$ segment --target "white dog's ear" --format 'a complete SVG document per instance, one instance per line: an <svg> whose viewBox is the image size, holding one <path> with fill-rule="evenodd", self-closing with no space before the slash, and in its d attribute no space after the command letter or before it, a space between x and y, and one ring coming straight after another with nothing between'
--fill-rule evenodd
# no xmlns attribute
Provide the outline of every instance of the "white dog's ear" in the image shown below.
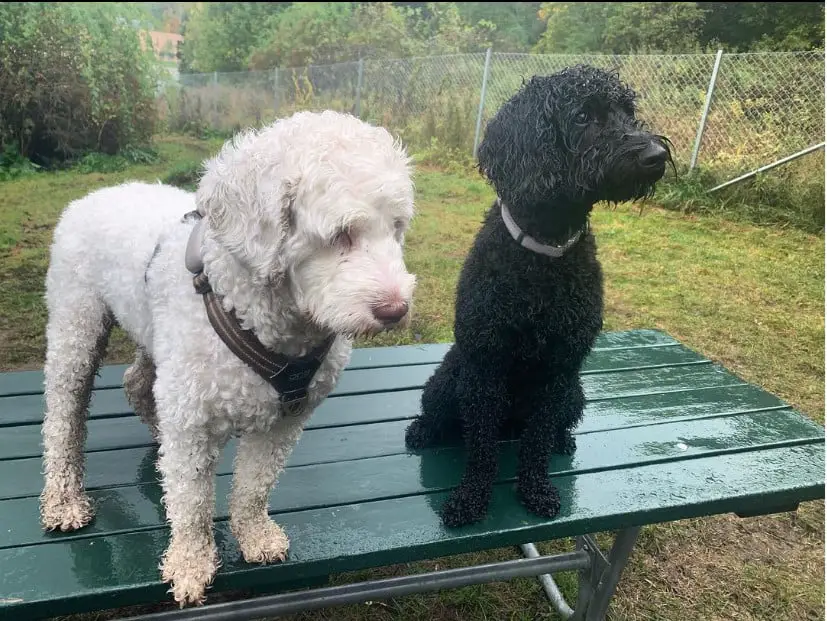
<svg viewBox="0 0 827 621"><path fill-rule="evenodd" d="M263 286L279 286L288 272L283 246L291 229L293 203L296 195L295 182L278 178L277 171L265 171L236 150L225 149L217 157L210 161L196 193L197 208L207 219L216 240L250 271L255 284Z"/></svg>

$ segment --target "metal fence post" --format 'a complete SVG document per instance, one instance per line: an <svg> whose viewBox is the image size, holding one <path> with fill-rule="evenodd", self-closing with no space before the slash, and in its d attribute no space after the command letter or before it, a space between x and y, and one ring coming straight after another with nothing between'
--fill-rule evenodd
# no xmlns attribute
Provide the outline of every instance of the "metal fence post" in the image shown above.
<svg viewBox="0 0 827 621"><path fill-rule="evenodd" d="M361 118L361 94L363 78L364 61L361 57L358 62L357 84L356 87L355 112L355 115L357 118Z"/></svg>
<svg viewBox="0 0 827 621"><path fill-rule="evenodd" d="M218 115L218 72L214 70L213 75L213 98L212 102L213 122L214 129L216 128L218 121L217 117Z"/></svg>
<svg viewBox="0 0 827 621"><path fill-rule="evenodd" d="M690 163L690 170L694 169L696 165L703 135L714 91L723 51L720 48L717 53L707 92L701 119L698 128Z"/></svg>
<svg viewBox="0 0 827 621"><path fill-rule="evenodd" d="M273 70L273 92L274 110L276 115L278 115L280 104L279 74L279 70L277 66Z"/></svg>
<svg viewBox="0 0 827 621"><path fill-rule="evenodd" d="M479 106L475 132L473 151L473 157L477 158L477 153L480 135L484 105L486 97L488 76L489 75L492 50L489 46L486 53L481 90Z"/></svg>

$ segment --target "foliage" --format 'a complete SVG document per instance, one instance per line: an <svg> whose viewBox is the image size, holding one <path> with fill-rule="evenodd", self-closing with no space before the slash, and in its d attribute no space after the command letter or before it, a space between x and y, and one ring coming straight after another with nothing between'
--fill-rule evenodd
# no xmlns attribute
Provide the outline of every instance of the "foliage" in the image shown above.
<svg viewBox="0 0 827 621"><path fill-rule="evenodd" d="M187 15L199 3L193 2L147 2L142 4L149 15L148 20L152 29L158 31L174 33L181 33L182 25Z"/></svg>
<svg viewBox="0 0 827 621"><path fill-rule="evenodd" d="M699 2L697 6L707 14L699 35L701 43L719 42L725 49L732 51L777 51L823 49L824 41L825 4L821 2L787 2L783 3L761 2Z"/></svg>
<svg viewBox="0 0 827 621"><path fill-rule="evenodd" d="M86 154L77 164L76 170L81 173L111 173L124 171L131 165L147 165L157 162L159 158L158 153L154 149L144 148L127 147L116 155L95 152Z"/></svg>
<svg viewBox="0 0 827 621"><path fill-rule="evenodd" d="M493 31L494 25L483 21L473 25L465 24L455 3L425 3L424 7L398 6L388 2L370 3L313 3L297 2L271 20L271 33L266 42L251 54L250 68L261 69L275 66L290 67L312 64L326 64L372 57L398 57L475 51L488 45L487 33Z"/></svg>
<svg viewBox="0 0 827 621"><path fill-rule="evenodd" d="M457 4L461 16L466 23L473 24L483 21L492 23L496 28L490 34L492 47L499 52L524 52L532 48L545 30L545 23L539 19L538 12L542 3L538 2L461 2Z"/></svg>
<svg viewBox="0 0 827 621"><path fill-rule="evenodd" d="M542 4L538 15L546 24L546 29L534 49L541 53L564 52L608 52L618 54L643 51L676 53L691 52L714 46L731 51L821 49L824 44L824 3L806 2L769 3L725 2L660 2L584 3L551 2Z"/></svg>
<svg viewBox="0 0 827 621"><path fill-rule="evenodd" d="M21 155L17 149L15 144L8 144L0 154L0 181L5 181L18 178L38 171L40 167Z"/></svg>
<svg viewBox="0 0 827 621"><path fill-rule="evenodd" d="M69 3L0 3L0 148L12 145L22 156L42 165L50 165L93 151L114 154L127 145L149 142L153 129L155 116L153 97L157 77L155 64L149 52L142 51L138 30L131 18L139 16L139 10L129 4Z"/></svg>
<svg viewBox="0 0 827 621"><path fill-rule="evenodd" d="M520 2L508 3L474 2L282 2L268 3L246 2L156 2L147 4L155 27L170 31L181 29L185 36L180 59L181 72L227 72L343 62L363 58L415 56L480 51L491 45L499 52L600 52L623 53L647 51L688 52L720 46L729 51L818 49L824 46L824 3L806 2L769 3L765 2L596 2Z"/></svg>
<svg viewBox="0 0 827 621"><path fill-rule="evenodd" d="M339 3L323 2L313 3L299 2L293 4L270 21L270 33L266 41L251 54L250 66L255 69L277 66L289 67L313 64L326 64L376 55L383 56L405 56L415 52L407 32L403 14L389 3Z"/></svg>
<svg viewBox="0 0 827 621"><path fill-rule="evenodd" d="M272 19L292 3L282 2L212 2L198 3L187 15L184 27L185 42L182 49L182 63L189 72L226 72L246 70L249 55L258 44L260 39L272 31Z"/></svg>
<svg viewBox="0 0 827 621"><path fill-rule="evenodd" d="M660 51L667 50L692 51L696 44L696 33L703 22L704 14L695 3L689 2L660 3L646 2L630 2L618 4L607 20L604 40L609 49L616 53L627 51Z"/></svg>
<svg viewBox="0 0 827 621"><path fill-rule="evenodd" d="M163 177L161 181L166 184L172 185L190 191L195 191L203 173L203 162L192 160L194 161L184 161L177 164Z"/></svg>
<svg viewBox="0 0 827 621"><path fill-rule="evenodd" d="M475 23L468 23L464 21L457 3L447 2L427 3L424 9L420 8L409 9L406 14L410 31L420 47L422 55L445 54L480 51L491 45L491 37L497 26L488 20L481 20Z"/></svg>
<svg viewBox="0 0 827 621"><path fill-rule="evenodd" d="M712 193L708 190L734 177L733 172L725 169L705 168L688 173L683 171L677 176L667 175L657 189L655 201L664 208L688 214L710 214L736 221L749 222L765 226L792 227L814 234L823 234L825 226L824 197L824 153L820 152L805 156L800 159Z"/></svg>

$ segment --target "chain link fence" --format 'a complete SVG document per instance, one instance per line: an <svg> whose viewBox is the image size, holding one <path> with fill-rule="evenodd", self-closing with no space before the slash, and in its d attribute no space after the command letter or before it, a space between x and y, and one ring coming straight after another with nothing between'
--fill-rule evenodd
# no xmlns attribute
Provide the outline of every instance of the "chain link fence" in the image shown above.
<svg viewBox="0 0 827 621"><path fill-rule="evenodd" d="M472 154L477 123L483 124L531 75L552 73L572 64L585 63L618 71L621 77L638 92L640 115L652 129L671 138L678 166L688 166L699 136L697 165L702 168L717 168L734 177L824 141L824 96L825 58L823 52L722 54L707 115L704 109L716 59L716 54L672 55L574 55L494 54L471 54L391 60L369 60L331 65L235 73L185 74L165 88L165 119L171 130L211 130L227 133L300 110L332 109L350 112L392 130L414 149L436 147Z"/></svg>

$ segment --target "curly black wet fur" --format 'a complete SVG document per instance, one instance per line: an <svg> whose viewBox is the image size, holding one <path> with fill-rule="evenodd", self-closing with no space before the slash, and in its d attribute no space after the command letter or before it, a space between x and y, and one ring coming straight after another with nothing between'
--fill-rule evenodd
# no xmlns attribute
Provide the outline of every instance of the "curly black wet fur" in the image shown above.
<svg viewBox="0 0 827 621"><path fill-rule="evenodd" d="M581 419L585 400L580 378L581 366L602 328L603 302L602 274L588 220L593 205L600 201L618 202L648 197L672 160L667 139L648 132L635 117L635 93L621 82L618 75L581 64L550 76L534 77L491 119L479 149L479 168L497 190L498 199L489 210L461 272L457 290L454 345L424 388L421 414L406 431L406 443L411 450L424 448L462 437L468 452L467 467L461 482L441 510L444 524L457 527L485 517L497 471L497 444L505 427L520 432L517 493L529 511L551 518L560 510L560 499L546 472L551 452L573 453L572 431ZM505 227L499 201L505 204L521 230L544 245L561 245L582 230L579 240L557 259L534 252L518 244Z"/></svg>

